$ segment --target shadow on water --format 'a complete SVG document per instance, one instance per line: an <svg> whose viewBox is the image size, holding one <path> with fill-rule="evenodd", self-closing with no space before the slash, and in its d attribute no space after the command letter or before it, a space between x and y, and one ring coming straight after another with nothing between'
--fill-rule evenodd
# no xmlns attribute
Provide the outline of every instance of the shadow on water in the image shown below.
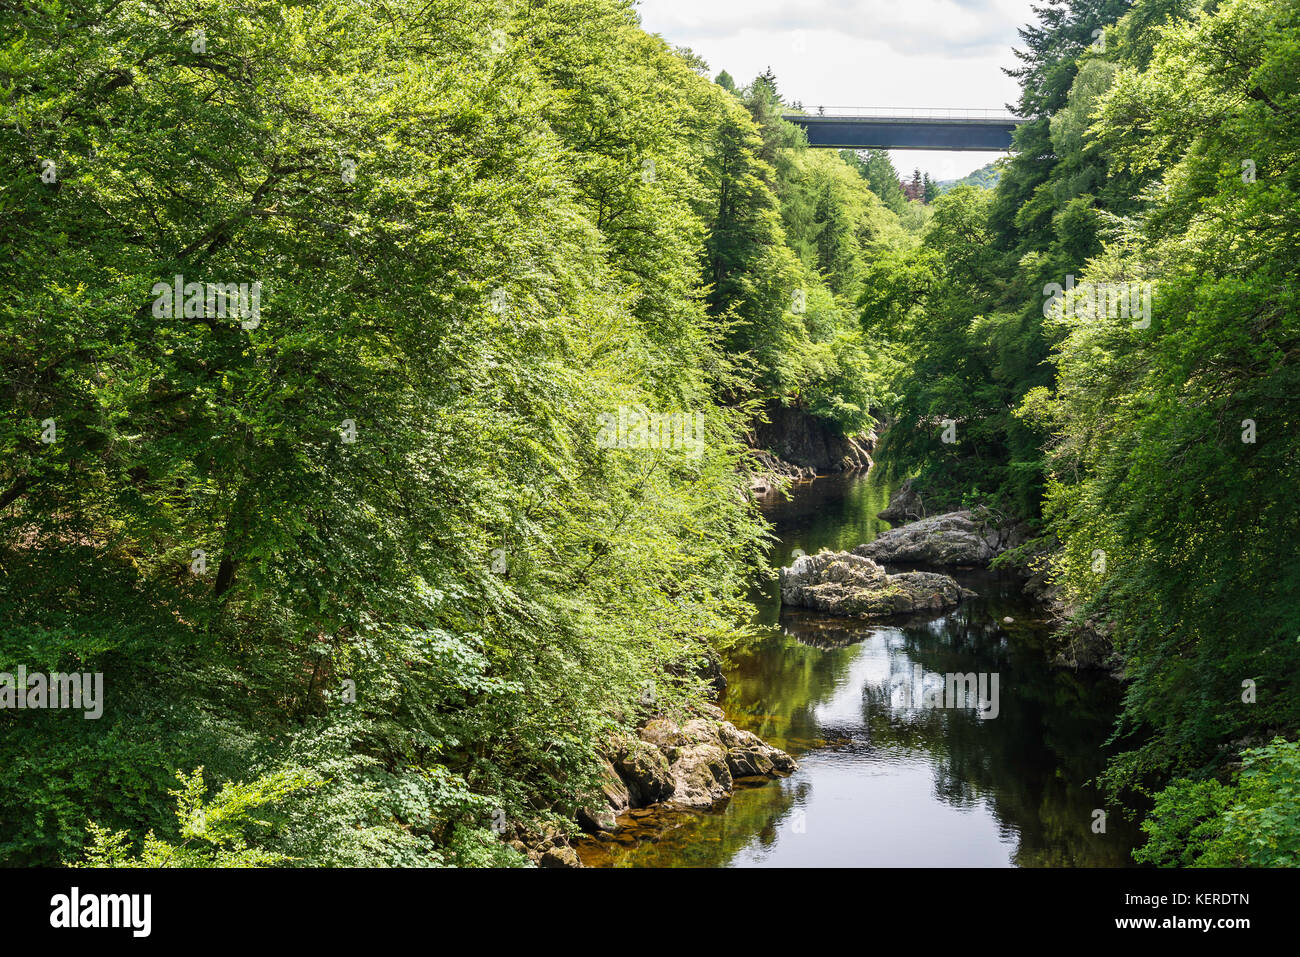
<svg viewBox="0 0 1300 957"><path fill-rule="evenodd" d="M946 614L871 624L781 609L776 582L766 582L755 596L757 636L731 652L723 706L730 720L797 756L801 767L792 777L772 782L742 782L731 799L708 811L648 809L625 816L619 834L580 842L581 858L592 866L1126 866L1139 833L1087 783L1103 769L1103 745L1119 706L1120 687L1107 678L1048 667L1047 630L1013 576L982 570L958 570L952 574L981 596ZM773 547L773 564L788 565L796 548L811 554L824 547L842 550L870 540L890 525L874 517L887 503L890 490L873 475L824 478L799 489L792 500L764 506L780 537ZM997 709L982 717L968 700L965 707L921 707L927 690L942 689L947 674L998 675ZM1094 833L1097 810L1106 811L1105 833Z"/></svg>

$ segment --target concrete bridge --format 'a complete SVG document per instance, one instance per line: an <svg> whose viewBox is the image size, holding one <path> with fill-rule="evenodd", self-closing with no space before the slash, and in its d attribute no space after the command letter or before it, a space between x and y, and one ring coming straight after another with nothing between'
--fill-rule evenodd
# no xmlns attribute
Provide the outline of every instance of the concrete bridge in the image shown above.
<svg viewBox="0 0 1300 957"><path fill-rule="evenodd" d="M818 114L786 113L784 119L804 128L811 147L862 149L870 148L963 151L1007 151L1011 148L1013 131L1026 120L1004 111L982 110L930 110L903 108L858 108L824 107Z"/></svg>

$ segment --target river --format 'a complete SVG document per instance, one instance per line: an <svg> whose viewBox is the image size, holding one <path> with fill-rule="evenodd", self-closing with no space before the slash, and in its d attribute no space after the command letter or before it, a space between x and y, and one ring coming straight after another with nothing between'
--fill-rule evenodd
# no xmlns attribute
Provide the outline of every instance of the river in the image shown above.
<svg viewBox="0 0 1300 957"><path fill-rule="evenodd" d="M1106 677L1050 667L1045 649L1046 630L1013 576L986 571L954 572L954 577L980 595L951 612L879 625L829 618L781 608L776 582L765 583L755 593L756 636L729 651L722 707L730 720L794 755L801 766L791 777L754 784L742 782L730 799L707 811L654 808L624 814L620 833L581 840L578 851L587 866L1127 866L1140 833L1088 783L1103 769L1104 745L1119 705L1120 686ZM825 477L799 488L792 499L763 506L778 535L772 557L774 565L789 565L796 550L847 549L870 540L890 525L874 517L887 503L890 489L874 470L866 476ZM948 673L998 674L997 714L981 718L973 708L920 708L924 684Z"/></svg>

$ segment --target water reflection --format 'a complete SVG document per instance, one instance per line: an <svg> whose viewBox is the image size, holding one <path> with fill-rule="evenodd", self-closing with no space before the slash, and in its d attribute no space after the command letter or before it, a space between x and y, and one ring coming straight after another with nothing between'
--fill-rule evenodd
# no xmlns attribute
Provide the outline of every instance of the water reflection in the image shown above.
<svg viewBox="0 0 1300 957"><path fill-rule="evenodd" d="M584 841L580 851L586 864L600 866L1124 866L1137 835L1116 808L1109 809L1106 834L1093 834L1093 810L1105 807L1097 791L1086 784L1102 769L1104 743L1119 702L1117 685L1101 678L1048 668L1043 648L1045 629L1011 577L973 570L956 576L981 596L944 615L872 625L781 609L774 582L767 582L756 596L760 629L754 640L732 651L724 707L730 719L799 757L801 769L788 779L739 789L728 802L708 812L634 812L625 830L611 839ZM794 549L851 548L888 527L873 516L887 503L889 488L873 478L820 479L795 498L767 510L779 533L773 561L787 565ZM923 707L925 689L948 674L998 675L997 718L983 719L973 707Z"/></svg>

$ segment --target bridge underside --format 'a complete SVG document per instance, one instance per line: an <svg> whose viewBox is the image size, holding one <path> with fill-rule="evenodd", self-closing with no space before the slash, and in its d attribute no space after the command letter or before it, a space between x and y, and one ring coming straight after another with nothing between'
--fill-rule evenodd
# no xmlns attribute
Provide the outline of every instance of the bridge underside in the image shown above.
<svg viewBox="0 0 1300 957"><path fill-rule="evenodd" d="M1012 133L1018 124L1015 120L971 119L939 119L876 117L844 117L789 115L785 119L806 129L810 147L863 149L872 148L961 151L1008 151L1012 144Z"/></svg>

